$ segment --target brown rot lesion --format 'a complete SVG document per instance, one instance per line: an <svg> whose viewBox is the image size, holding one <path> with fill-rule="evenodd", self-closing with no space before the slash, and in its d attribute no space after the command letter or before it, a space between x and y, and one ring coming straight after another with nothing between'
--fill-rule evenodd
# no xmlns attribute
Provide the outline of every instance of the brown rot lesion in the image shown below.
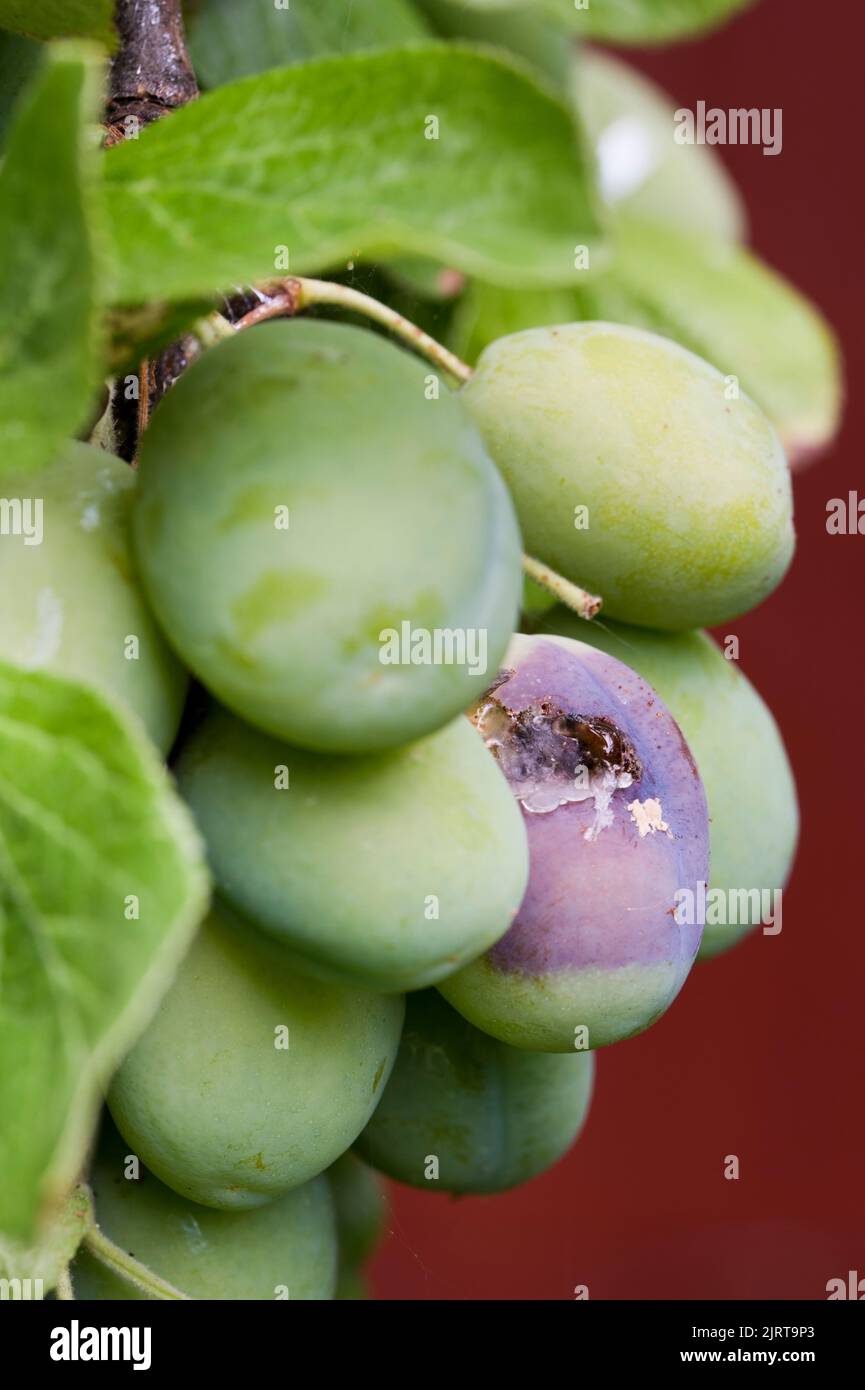
<svg viewBox="0 0 865 1390"><path fill-rule="evenodd" d="M502 671L479 702L469 712L469 717L500 766L512 789L526 810L537 812L551 811L567 803L594 799L597 810L604 809L604 824L609 823L606 813L613 792L629 787L641 779L644 770L633 741L613 720L605 716L570 711L548 698L538 699L519 709L510 708L502 691L512 673Z"/></svg>

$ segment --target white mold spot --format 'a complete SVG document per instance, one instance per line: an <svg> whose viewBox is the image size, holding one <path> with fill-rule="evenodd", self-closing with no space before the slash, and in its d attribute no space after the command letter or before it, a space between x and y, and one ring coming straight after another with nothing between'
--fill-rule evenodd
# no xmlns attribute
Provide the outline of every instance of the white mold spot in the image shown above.
<svg viewBox="0 0 865 1390"><path fill-rule="evenodd" d="M663 819L663 809L660 801L655 798L649 798L643 802L635 800L628 804L628 809L641 837L644 838L647 834L666 833L669 838L674 838L667 823Z"/></svg>

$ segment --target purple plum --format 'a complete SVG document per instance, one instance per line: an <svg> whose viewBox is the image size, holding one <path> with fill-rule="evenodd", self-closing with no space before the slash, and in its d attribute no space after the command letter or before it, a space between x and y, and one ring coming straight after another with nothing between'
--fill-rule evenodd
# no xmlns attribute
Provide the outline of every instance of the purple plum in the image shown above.
<svg viewBox="0 0 865 1390"><path fill-rule="evenodd" d="M702 924L679 905L696 900L698 882L708 879L708 821L705 792L693 758L674 718L652 688L625 664L583 643L562 637L516 635L508 650L504 669L470 717L503 770L523 812L530 849L529 885L514 923L494 947L438 986L449 1002L475 1026L514 1046L554 1052L608 1045L644 1030L666 1010L683 984L700 945Z"/></svg>

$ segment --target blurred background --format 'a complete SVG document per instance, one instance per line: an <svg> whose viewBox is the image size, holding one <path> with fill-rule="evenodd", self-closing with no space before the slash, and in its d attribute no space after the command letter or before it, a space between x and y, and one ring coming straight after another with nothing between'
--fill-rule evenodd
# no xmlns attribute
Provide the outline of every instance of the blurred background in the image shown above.
<svg viewBox="0 0 865 1390"><path fill-rule="evenodd" d="M865 411L857 387L865 372L860 125L862 15L849 0L765 0L707 39L656 50L622 50L622 56L660 83L682 106L783 107L783 153L771 159L755 147L717 147L745 196L751 223L750 244L823 309L843 339L848 390L844 430L829 455L795 478L798 555L785 584L757 611L724 629L739 634L741 666L770 704L784 734L798 779L803 821L799 856L784 902L783 932L775 937L753 934L729 954L695 968L678 1002L646 1035L600 1053L595 1099L585 1132L573 1152L550 1173L511 1195L481 1199L415 1192L391 1183L392 1229L373 1266L374 1295L389 1299L571 1299L576 1285L587 1284L591 1299L824 1299L829 1278L865 1277L863 993L865 934L859 878L865 855L865 817L859 784L865 537L826 534L826 503L857 488L865 498ZM724 1158L739 1156L740 1180L724 1179Z"/></svg>

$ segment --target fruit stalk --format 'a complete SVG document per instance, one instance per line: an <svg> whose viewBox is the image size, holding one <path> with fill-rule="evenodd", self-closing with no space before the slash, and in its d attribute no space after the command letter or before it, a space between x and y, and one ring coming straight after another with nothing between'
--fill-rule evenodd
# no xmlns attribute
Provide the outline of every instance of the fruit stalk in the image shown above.
<svg viewBox="0 0 865 1390"><path fill-rule="evenodd" d="M188 1296L163 1279L124 1251L106 1236L94 1225L88 1231L83 1242L84 1248L95 1258L113 1270L122 1278L150 1296L163 1301L188 1300Z"/></svg>
<svg viewBox="0 0 865 1390"><path fill-rule="evenodd" d="M404 316L369 295L339 283L303 277L292 277L258 286L260 302L231 324L224 316L216 313L196 324L195 333L202 347L213 346L234 332L253 327L270 319L293 316L319 304L336 306L356 312L385 327L431 363L463 384L472 378L472 369L455 354ZM526 574L549 592L563 605L587 621L594 618L602 606L603 600L570 581L532 556L524 555L522 563Z"/></svg>
<svg viewBox="0 0 865 1390"><path fill-rule="evenodd" d="M260 287L265 299L233 324L236 329L251 327L272 317L293 315L313 306L328 305L354 311L383 326L446 373L462 383L472 376L471 367L412 322L388 306L360 291L336 282L300 277L291 277Z"/></svg>
<svg viewBox="0 0 865 1390"><path fill-rule="evenodd" d="M583 619L590 620L594 618L602 606L602 597L590 593L571 582L532 556L523 554L523 569L526 575L553 595L566 607L570 609Z"/></svg>

